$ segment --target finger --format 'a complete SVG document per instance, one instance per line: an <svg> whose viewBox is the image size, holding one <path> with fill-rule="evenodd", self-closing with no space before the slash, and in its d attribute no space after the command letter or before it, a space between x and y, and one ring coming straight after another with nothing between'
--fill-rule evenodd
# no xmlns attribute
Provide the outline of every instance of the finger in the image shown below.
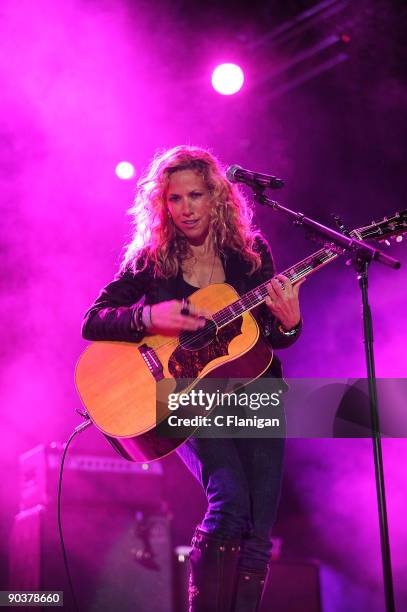
<svg viewBox="0 0 407 612"><path fill-rule="evenodd" d="M186 331L194 331L197 329L196 324L194 320L189 320L186 315L181 315L180 317L174 320L173 325L174 326L174 330L179 332Z"/></svg>
<svg viewBox="0 0 407 612"><path fill-rule="evenodd" d="M281 284L280 280L276 278L273 278L271 282L272 287L275 293L279 298L284 299L287 297L286 291Z"/></svg>
<svg viewBox="0 0 407 612"><path fill-rule="evenodd" d="M267 284L267 289L269 296L271 299L275 299L278 295L274 285L273 285L271 281Z"/></svg>
<svg viewBox="0 0 407 612"><path fill-rule="evenodd" d="M192 304L190 304L190 308L189 308L191 317L192 316L197 317L211 318L212 317L212 313L208 310L203 308L198 307Z"/></svg>
<svg viewBox="0 0 407 612"><path fill-rule="evenodd" d="M283 290L290 294L292 293L293 286L289 278L282 274L278 274L275 278L277 278L281 284Z"/></svg>
<svg viewBox="0 0 407 612"><path fill-rule="evenodd" d="M184 316L188 316L190 313L190 301L185 298L183 298L180 305L180 314Z"/></svg>
<svg viewBox="0 0 407 612"><path fill-rule="evenodd" d="M196 330L203 328L206 324L206 321L204 317L195 318L195 316L192 320L193 329Z"/></svg>
<svg viewBox="0 0 407 612"><path fill-rule="evenodd" d="M277 313L276 312L281 306L283 302L283 298L278 294L276 289L272 286L270 286L269 292L267 305L272 309L273 314Z"/></svg>
<svg viewBox="0 0 407 612"><path fill-rule="evenodd" d="M194 331L201 328L205 325L205 320L192 317L185 315L179 315L174 322L177 329L183 330Z"/></svg>
<svg viewBox="0 0 407 612"><path fill-rule="evenodd" d="M185 316L200 317L209 318L213 315L208 310L198 307L194 305L188 301L187 303L178 301L178 305L179 307L178 312ZM182 314L182 312L183 309L188 311Z"/></svg>
<svg viewBox="0 0 407 612"><path fill-rule="evenodd" d="M185 301L175 300L172 302L172 313L175 316L179 315L184 307L185 307Z"/></svg>
<svg viewBox="0 0 407 612"><path fill-rule="evenodd" d="M299 290L301 285L306 281L306 277L303 278L297 282L295 284L293 287L294 294L297 296L298 296Z"/></svg>
<svg viewBox="0 0 407 612"><path fill-rule="evenodd" d="M278 307L278 306L274 300L268 296L267 298L266 296L265 302L266 304L273 313L273 314L279 310Z"/></svg>

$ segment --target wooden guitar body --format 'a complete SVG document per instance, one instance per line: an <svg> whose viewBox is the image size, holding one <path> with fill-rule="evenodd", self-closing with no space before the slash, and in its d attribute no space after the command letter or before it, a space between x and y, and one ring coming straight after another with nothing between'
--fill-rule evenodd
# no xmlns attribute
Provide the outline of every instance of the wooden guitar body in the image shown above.
<svg viewBox="0 0 407 612"><path fill-rule="evenodd" d="M164 378L168 383L168 393L184 391L177 383L177 379L190 379L197 380L207 377L223 379L238 378L256 379L270 366L272 359L272 351L260 334L258 326L250 311L246 311L225 326L219 327L211 320L207 320L207 326L198 332L183 332L178 338L160 335L147 336L139 343L97 341L91 344L85 350L77 363L75 380L78 391L92 421L121 455L130 460L144 462L162 458L186 440L160 437L156 433L156 391L157 381ZM214 284L198 290L189 297L191 303L215 313L234 303L240 296L229 284ZM171 413L167 408L164 418Z"/></svg>

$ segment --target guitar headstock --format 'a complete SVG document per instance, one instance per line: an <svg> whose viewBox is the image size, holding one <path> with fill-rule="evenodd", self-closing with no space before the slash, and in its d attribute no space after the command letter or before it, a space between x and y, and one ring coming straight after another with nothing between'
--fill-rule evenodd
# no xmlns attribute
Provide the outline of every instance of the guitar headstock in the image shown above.
<svg viewBox="0 0 407 612"><path fill-rule="evenodd" d="M354 231L355 236L361 240L373 240L386 243L388 246L390 243L388 239L391 238L397 242L401 242L403 238L403 235L407 233L407 209L401 212L398 212L390 218L386 217L381 221L375 222L368 226L361 227Z"/></svg>

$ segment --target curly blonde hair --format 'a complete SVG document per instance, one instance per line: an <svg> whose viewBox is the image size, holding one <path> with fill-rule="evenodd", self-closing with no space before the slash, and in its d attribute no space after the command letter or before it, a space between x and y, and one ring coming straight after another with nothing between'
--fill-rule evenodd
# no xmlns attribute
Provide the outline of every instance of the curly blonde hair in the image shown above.
<svg viewBox="0 0 407 612"><path fill-rule="evenodd" d="M168 212L166 200L169 178L174 172L182 170L193 170L202 176L214 203L211 216L210 231L216 252L221 253L228 249L239 252L246 261L250 263L250 274L261 266L260 256L254 249L254 240L261 233L252 226L253 209L240 192L237 186L232 184L225 178L223 170L219 162L209 151L196 147L183 145L155 155L145 175L139 180L137 192L134 203L128 212L132 217L132 223L134 230L131 241L126 247L120 270L130 269L134 272L145 268L148 261L152 262L155 276L166 278L176 276L183 261L193 255L185 236L175 226Z"/></svg>

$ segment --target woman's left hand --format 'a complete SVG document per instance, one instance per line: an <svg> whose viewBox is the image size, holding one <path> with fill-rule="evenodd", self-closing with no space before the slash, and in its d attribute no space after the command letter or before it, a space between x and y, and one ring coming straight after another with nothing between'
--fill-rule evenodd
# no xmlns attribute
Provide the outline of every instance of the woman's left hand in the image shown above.
<svg viewBox="0 0 407 612"><path fill-rule="evenodd" d="M290 330L300 323L301 317L298 294L300 286L305 280L305 278L300 281L293 286L290 280L281 274L275 276L267 286L269 296L266 298L265 303L273 314L280 322L285 329Z"/></svg>

